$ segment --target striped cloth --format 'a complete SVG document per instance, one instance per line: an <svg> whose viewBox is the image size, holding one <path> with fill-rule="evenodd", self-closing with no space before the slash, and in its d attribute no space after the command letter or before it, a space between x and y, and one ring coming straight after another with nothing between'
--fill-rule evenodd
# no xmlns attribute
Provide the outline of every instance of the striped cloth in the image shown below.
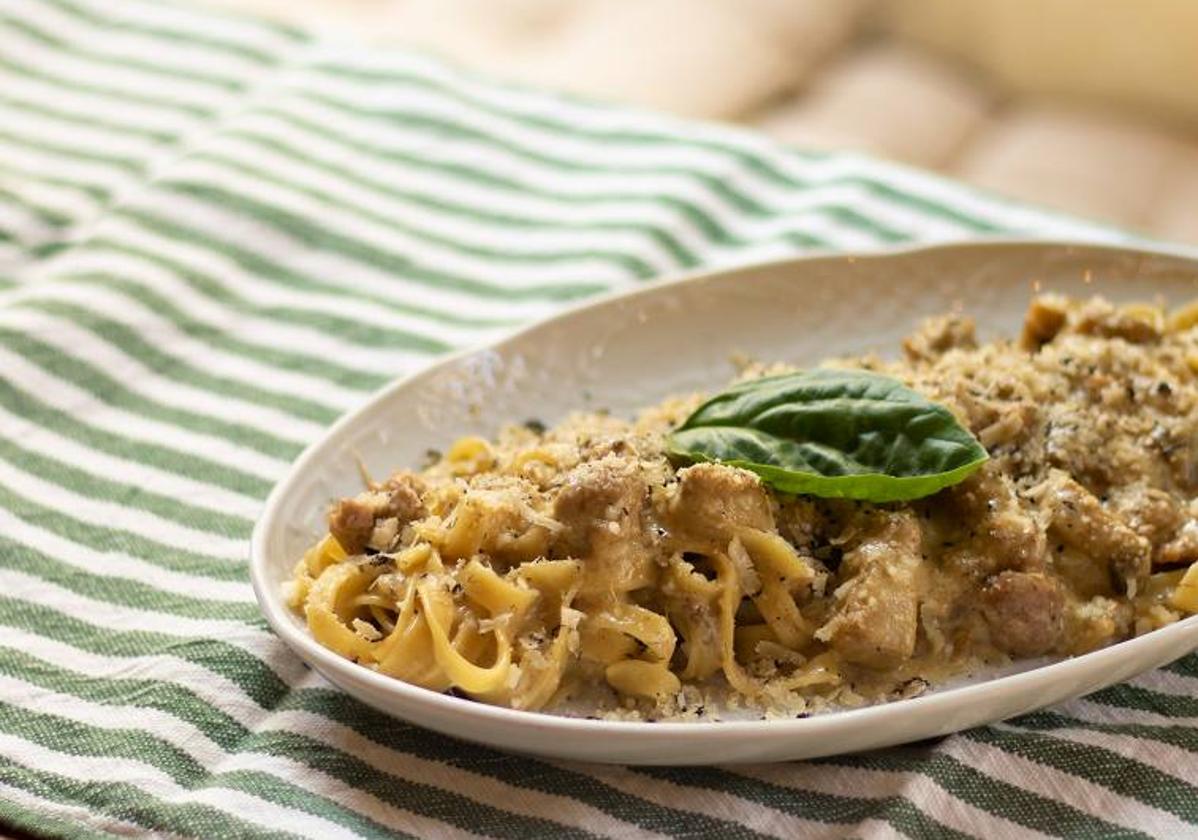
<svg viewBox="0 0 1198 840"><path fill-rule="evenodd" d="M1198 836L1198 657L1064 706L939 741L881 752L776 766L676 769L583 766L508 756L421 731L362 707L309 672L266 630L247 583L247 539L262 499L303 446L373 389L454 347L484 341L574 300L684 269L817 249L860 249L896 242L1014 232L1112 238L1103 228L996 200L925 175L850 155L800 154L748 134L492 85L418 56L368 50L277 27L141 0L3 0L0 4L0 821L40 836L87 837L138 834L199 837L580 836Z"/></svg>

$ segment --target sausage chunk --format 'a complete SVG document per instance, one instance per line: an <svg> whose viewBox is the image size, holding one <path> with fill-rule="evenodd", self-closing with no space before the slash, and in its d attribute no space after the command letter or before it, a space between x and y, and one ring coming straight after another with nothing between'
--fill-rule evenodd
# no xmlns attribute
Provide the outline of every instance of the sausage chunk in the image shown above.
<svg viewBox="0 0 1198 840"><path fill-rule="evenodd" d="M1157 313L1126 306L1117 307L1108 301L1100 298L1094 298L1085 302L1077 312L1076 322L1071 325L1076 332L1087 335L1096 335L1108 338L1121 338L1130 343L1143 344L1156 342L1161 338L1163 331L1163 318Z"/></svg>
<svg viewBox="0 0 1198 840"><path fill-rule="evenodd" d="M375 505L374 494L369 490L355 497L342 499L337 502L329 513L328 521L330 533L348 554L358 554L363 551L372 533L375 519Z"/></svg>
<svg viewBox="0 0 1198 840"><path fill-rule="evenodd" d="M422 499L423 485L416 476L405 473L398 473L383 483L350 498L343 499L336 503L329 514L328 521L330 532L347 553L352 555L361 553L369 543L377 521L395 518L399 527L428 515Z"/></svg>
<svg viewBox="0 0 1198 840"><path fill-rule="evenodd" d="M554 503L553 517L563 526L555 544L562 554L577 557L587 555L598 532L627 539L639 528L642 510L647 494L647 487L634 462L614 455L580 464L568 473Z"/></svg>
<svg viewBox="0 0 1198 840"><path fill-rule="evenodd" d="M1044 568L1046 544L1044 530L1020 503L1010 480L991 462L964 481L935 498L947 502L947 512L959 522L967 525L966 535L959 539L959 546L944 553L947 565L979 581L1005 569L1032 571Z"/></svg>
<svg viewBox="0 0 1198 840"><path fill-rule="evenodd" d="M1033 352L1038 350L1045 344L1053 340L1066 324L1068 316L1068 300L1060 295L1047 294L1035 297L1031 302L1025 316L1020 342L1021 348Z"/></svg>
<svg viewBox="0 0 1198 840"><path fill-rule="evenodd" d="M916 572L920 562L921 533L915 518L909 514L882 514L880 525L844 556L840 571L850 576L834 592L837 604L834 614L815 634L816 638L826 642L847 661L875 668L895 667L913 654L916 642L918 615L918 594L916 584Z"/></svg>
<svg viewBox="0 0 1198 840"><path fill-rule="evenodd" d="M988 579L981 591L982 611L990 630L992 642L997 648L1017 657L1038 656L1050 651L1059 643L1064 627L1064 595L1057 580L1039 572L1004 571Z"/></svg>
<svg viewBox="0 0 1198 840"><path fill-rule="evenodd" d="M670 506L670 512L679 530L707 537L731 538L730 532L737 527L746 527L764 530L774 530L774 520L770 500L759 479L755 474L742 469L709 463L699 463L678 472L678 491Z"/></svg>
<svg viewBox="0 0 1198 840"><path fill-rule="evenodd" d="M571 470L554 503L554 517L563 526L553 546L558 555L584 559L580 595L629 591L651 584L656 567L644 519L644 509L648 496L648 484L635 462L613 455L585 463Z"/></svg>
<svg viewBox="0 0 1198 840"><path fill-rule="evenodd" d="M378 512L379 518L396 518L405 523L422 518L428 514L422 499L425 487L418 477L407 473L399 473L388 479L378 490L385 496L381 509Z"/></svg>

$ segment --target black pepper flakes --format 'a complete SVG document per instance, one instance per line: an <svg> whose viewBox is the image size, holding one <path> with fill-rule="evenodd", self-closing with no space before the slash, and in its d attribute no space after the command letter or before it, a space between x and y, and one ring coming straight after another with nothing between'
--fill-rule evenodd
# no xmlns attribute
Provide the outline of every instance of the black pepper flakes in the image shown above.
<svg viewBox="0 0 1198 840"><path fill-rule="evenodd" d="M426 469L433 466L442 459L442 452L436 449L430 448L425 450L421 464L421 469Z"/></svg>

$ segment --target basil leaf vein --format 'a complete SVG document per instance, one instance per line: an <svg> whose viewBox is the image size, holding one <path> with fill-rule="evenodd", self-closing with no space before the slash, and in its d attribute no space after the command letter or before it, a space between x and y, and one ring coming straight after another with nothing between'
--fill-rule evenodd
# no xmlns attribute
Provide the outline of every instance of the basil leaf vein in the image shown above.
<svg viewBox="0 0 1198 840"><path fill-rule="evenodd" d="M944 406L931 401L891 377L863 370L814 369L741 382L703 403L667 440L672 457L686 461L716 461L753 471L772 487L786 493L858 499L873 502L903 501L924 497L961 481L987 460L987 452Z"/></svg>

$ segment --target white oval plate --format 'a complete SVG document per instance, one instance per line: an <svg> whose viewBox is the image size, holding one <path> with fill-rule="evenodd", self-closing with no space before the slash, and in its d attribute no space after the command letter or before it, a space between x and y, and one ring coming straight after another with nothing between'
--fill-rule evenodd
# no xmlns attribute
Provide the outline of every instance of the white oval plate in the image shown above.
<svg viewBox="0 0 1198 840"><path fill-rule="evenodd" d="M320 646L282 601L281 585L302 553L323 530L323 516L330 499L359 491L358 456L375 476L418 463L427 448L442 448L461 433L493 434L502 424L535 418L552 423L574 409L603 407L624 415L672 393L721 387L735 373L729 358L735 353L807 364L831 355L877 350L890 355L921 317L960 307L977 318L982 335L1016 332L1030 293L1039 288L1077 294L1100 292L1116 300L1161 298L1172 303L1198 296L1198 262L1165 253L1051 243L979 242L857 256L815 256L714 272L657 284L576 308L484 348L455 355L386 388L361 408L343 418L302 455L270 496L252 538L252 580L269 624L296 653L334 684L373 707L431 729L498 748L566 759L645 764L688 764L786 760L867 749L931 737L1006 718L1096 690L1171 661L1198 647L1198 617L1085 656L1016 671L941 689L916 699L792 720L661 723L611 722L508 710L431 692L370 671Z"/></svg>

